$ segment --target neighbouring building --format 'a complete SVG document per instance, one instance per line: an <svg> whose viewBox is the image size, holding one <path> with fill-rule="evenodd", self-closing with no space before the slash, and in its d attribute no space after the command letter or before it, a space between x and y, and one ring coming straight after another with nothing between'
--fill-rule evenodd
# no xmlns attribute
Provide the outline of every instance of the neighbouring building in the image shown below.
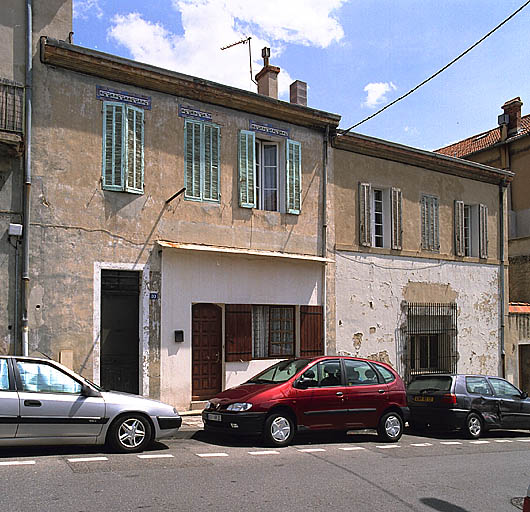
<svg viewBox="0 0 530 512"><path fill-rule="evenodd" d="M508 244L509 280L509 302L514 303L530 303L530 115L521 116L522 100L517 97L507 101L502 105L497 127L437 150L438 153L497 167L514 173L513 181L508 185L508 207L509 213ZM530 367L527 363L530 342L528 331L516 329L516 333L510 331L520 325L522 317L530 311L522 312L519 307L515 314L510 306L509 341L503 348L505 356L505 375L516 384L527 386L526 390L530 392Z"/></svg>
<svg viewBox="0 0 530 512"><path fill-rule="evenodd" d="M334 141L335 260L336 330L337 350L342 353L374 358L391 363L407 380L416 373L467 372L497 374L501 368L500 346L505 311L502 252L502 224L506 220L504 186L512 177L511 173L480 164L467 162L361 135L337 135Z"/></svg>

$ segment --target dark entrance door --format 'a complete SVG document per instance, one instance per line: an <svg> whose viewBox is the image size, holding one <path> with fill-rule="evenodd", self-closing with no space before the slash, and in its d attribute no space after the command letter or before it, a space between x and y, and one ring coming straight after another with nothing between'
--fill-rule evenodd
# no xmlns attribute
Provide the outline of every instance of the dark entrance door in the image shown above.
<svg viewBox="0 0 530 512"><path fill-rule="evenodd" d="M213 304L193 304L192 310L192 400L206 400L221 391L221 364L222 312L221 308Z"/></svg>
<svg viewBox="0 0 530 512"><path fill-rule="evenodd" d="M519 388L520 388L530 394L530 345L519 345L519 361L520 373Z"/></svg>
<svg viewBox="0 0 530 512"><path fill-rule="evenodd" d="M140 273L135 271L102 270L101 279L101 356L100 377L102 388L138 394L139 390L139 308L140 286Z"/></svg>

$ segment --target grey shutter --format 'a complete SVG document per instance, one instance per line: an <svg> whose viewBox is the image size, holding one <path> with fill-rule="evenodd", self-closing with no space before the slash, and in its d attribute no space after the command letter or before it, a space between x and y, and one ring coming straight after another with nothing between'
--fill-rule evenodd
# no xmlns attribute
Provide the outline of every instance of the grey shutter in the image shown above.
<svg viewBox="0 0 530 512"><path fill-rule="evenodd" d="M103 188L109 190L122 191L124 188L124 176L125 146L124 142L125 136L125 120L124 107L121 103L104 102L103 107L103 153L102 166Z"/></svg>
<svg viewBox="0 0 530 512"><path fill-rule="evenodd" d="M238 147L239 173L239 203L241 207L250 208L256 208L255 171L255 137L254 132L241 130L239 134Z"/></svg>
<svg viewBox="0 0 530 512"><path fill-rule="evenodd" d="M219 127L213 125L205 124L204 127L204 142L203 146L204 162L204 168L203 199L207 200L218 201L219 197Z"/></svg>
<svg viewBox="0 0 530 512"><path fill-rule="evenodd" d="M432 215L433 237L433 250L439 251L440 247L439 238L439 203L437 197L432 197Z"/></svg>
<svg viewBox="0 0 530 512"><path fill-rule="evenodd" d="M402 191L398 188L392 188L391 191L391 248L397 250L402 250Z"/></svg>
<svg viewBox="0 0 530 512"><path fill-rule="evenodd" d="M421 201L421 210L422 248L426 250L433 251L439 250L439 215L438 198L433 196L423 195Z"/></svg>
<svg viewBox="0 0 530 512"><path fill-rule="evenodd" d="M300 143L291 140L287 140L286 147L286 201L287 199L286 209L287 213L294 214L300 214L301 208L301 147Z"/></svg>
<svg viewBox="0 0 530 512"><path fill-rule="evenodd" d="M464 202L462 201L455 200L454 205L454 226L455 254L458 256L464 256L465 249L464 234Z"/></svg>
<svg viewBox="0 0 530 512"><path fill-rule="evenodd" d="M143 177L144 155L144 111L138 108L126 106L126 148L125 163L126 173L125 190L128 192L143 193Z"/></svg>
<svg viewBox="0 0 530 512"><path fill-rule="evenodd" d="M201 199L201 123L186 120L184 132L185 144L185 160L184 164L185 170L185 186L186 188L185 197L193 199Z"/></svg>
<svg viewBox="0 0 530 512"><path fill-rule="evenodd" d="M371 246L371 185L367 183L359 183L359 223L360 245L365 246Z"/></svg>
<svg viewBox="0 0 530 512"><path fill-rule="evenodd" d="M479 208L479 257L483 259L488 259L488 236L487 229L488 213L488 209L486 205L480 203Z"/></svg>

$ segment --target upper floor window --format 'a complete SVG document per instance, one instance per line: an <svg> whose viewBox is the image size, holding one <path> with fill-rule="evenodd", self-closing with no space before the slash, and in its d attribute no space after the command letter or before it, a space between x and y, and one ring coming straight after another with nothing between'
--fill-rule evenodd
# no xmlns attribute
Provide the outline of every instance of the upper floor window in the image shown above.
<svg viewBox="0 0 530 512"><path fill-rule="evenodd" d="M368 183L359 183L359 222L360 244L364 246L383 248L402 249L402 197L401 190L397 188L377 188Z"/></svg>
<svg viewBox="0 0 530 512"><path fill-rule="evenodd" d="M103 188L107 190L120 191L142 194L144 186L144 111L138 107L112 102L103 102L103 167L102 172Z"/></svg>
<svg viewBox="0 0 530 512"><path fill-rule="evenodd" d="M437 197L430 195L423 195L421 199L421 241L422 249L430 251L439 251L440 247L439 242L439 203Z"/></svg>
<svg viewBox="0 0 530 512"><path fill-rule="evenodd" d="M487 258L488 254L487 241L487 222L488 210L486 205L478 204L472 205L466 204L462 201L455 201L455 218L454 222L455 234L455 255L462 256Z"/></svg>
<svg viewBox="0 0 530 512"><path fill-rule="evenodd" d="M198 121L186 120L184 129L185 149L185 185L186 189L185 196L188 199L210 201L219 201L220 193L220 158L219 154L220 142L220 128L214 124Z"/></svg>
<svg viewBox="0 0 530 512"><path fill-rule="evenodd" d="M261 209L271 211L283 211L293 214L299 214L301 210L301 144L288 138L284 143L280 143L257 139L254 132L242 130L239 135L238 149L239 167L239 202L241 207ZM283 144L286 158L282 161L281 148ZM282 172L282 162L286 171Z"/></svg>

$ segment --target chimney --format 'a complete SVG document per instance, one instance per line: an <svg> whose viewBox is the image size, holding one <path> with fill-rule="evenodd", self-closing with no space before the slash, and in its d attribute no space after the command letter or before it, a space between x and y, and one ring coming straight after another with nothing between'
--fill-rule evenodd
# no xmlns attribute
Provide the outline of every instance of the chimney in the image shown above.
<svg viewBox="0 0 530 512"><path fill-rule="evenodd" d="M262 57L264 61L264 66L260 72L255 77L258 84L258 93L278 100L278 84L277 77L280 71L280 68L269 64L270 48L266 47L262 49Z"/></svg>
<svg viewBox="0 0 530 512"><path fill-rule="evenodd" d="M507 131L507 135L510 136L515 135L519 132L521 124L521 107L523 104L519 97L517 97L508 101L501 107L504 111L504 115L508 115ZM503 116L501 115L499 118Z"/></svg>
<svg viewBox="0 0 530 512"><path fill-rule="evenodd" d="M290 103L296 104L298 105L307 106L307 83L299 80L297 80L290 85Z"/></svg>

